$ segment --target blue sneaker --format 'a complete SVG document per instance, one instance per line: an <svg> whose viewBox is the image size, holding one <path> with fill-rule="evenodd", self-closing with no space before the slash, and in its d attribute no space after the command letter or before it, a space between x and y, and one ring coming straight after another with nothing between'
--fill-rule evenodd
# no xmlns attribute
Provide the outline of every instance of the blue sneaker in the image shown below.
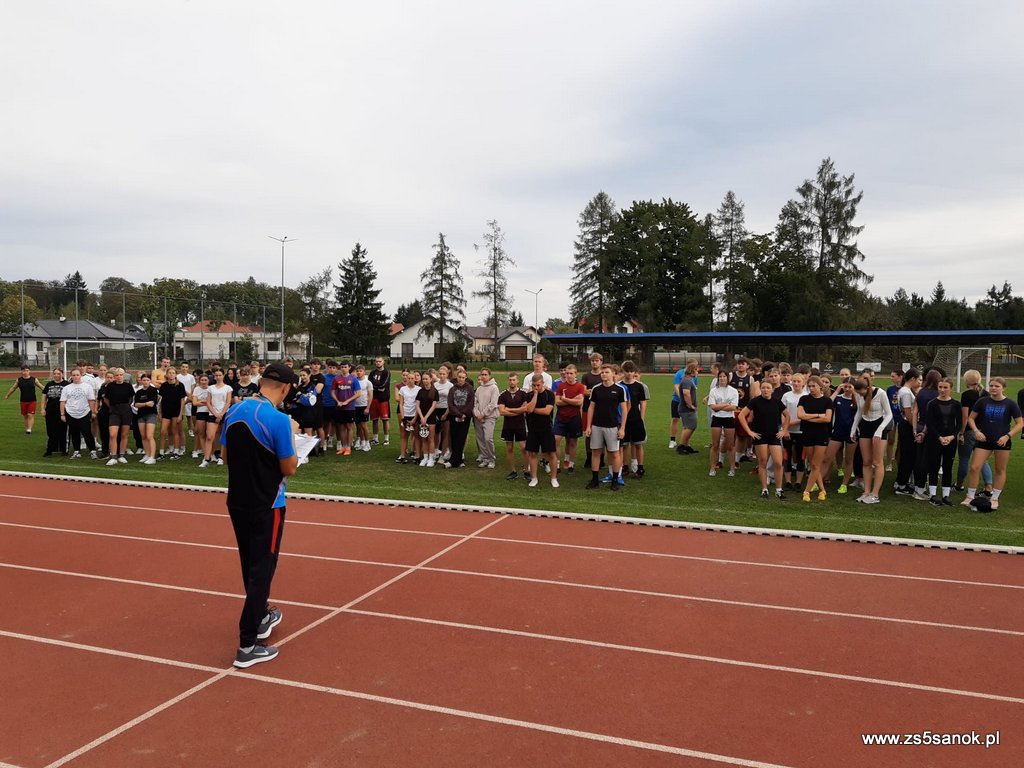
<svg viewBox="0 0 1024 768"><path fill-rule="evenodd" d="M616 484L621 487L625 485L624 474L625 473L620 473L617 478Z"/></svg>
<svg viewBox="0 0 1024 768"><path fill-rule="evenodd" d="M611 482L613 476L610 472L609 474L601 478L600 482L604 484L607 484Z"/></svg>

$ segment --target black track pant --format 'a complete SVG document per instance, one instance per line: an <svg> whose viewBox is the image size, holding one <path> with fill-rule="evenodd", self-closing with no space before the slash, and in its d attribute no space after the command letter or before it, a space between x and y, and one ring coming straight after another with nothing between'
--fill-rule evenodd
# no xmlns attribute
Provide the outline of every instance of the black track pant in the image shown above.
<svg viewBox="0 0 1024 768"><path fill-rule="evenodd" d="M66 423L61 420L59 408L46 408L45 413L45 420L47 436L47 452L52 453L59 453L64 454L67 450L67 436L68 428Z"/></svg>
<svg viewBox="0 0 1024 768"><path fill-rule="evenodd" d="M467 417L462 421L450 420L451 438L451 451L450 464L454 467L458 467L464 465L464 453L471 421L471 417Z"/></svg>
<svg viewBox="0 0 1024 768"><path fill-rule="evenodd" d="M951 487L955 481L952 469L958 446L958 442L955 438L951 443L945 446L941 445L938 438L926 438L924 445L927 461L927 480L929 485L938 486L939 468L941 464L943 484L946 487Z"/></svg>
<svg viewBox="0 0 1024 768"><path fill-rule="evenodd" d="M248 648L256 643L259 625L266 614L271 585L276 570L285 519L285 507L258 510L228 507L238 547L243 583L246 596L239 622L239 647Z"/></svg>
<svg viewBox="0 0 1024 768"><path fill-rule="evenodd" d="M79 419L74 419L69 415L66 417L69 430L70 446L71 450L78 451L82 440L84 440L87 450L92 451L96 449L96 444L92 434L91 419L91 413Z"/></svg>
<svg viewBox="0 0 1024 768"><path fill-rule="evenodd" d="M900 420L898 424L899 459L896 483L902 487L910 484L915 468L920 447L915 441L913 428L911 424L905 420Z"/></svg>

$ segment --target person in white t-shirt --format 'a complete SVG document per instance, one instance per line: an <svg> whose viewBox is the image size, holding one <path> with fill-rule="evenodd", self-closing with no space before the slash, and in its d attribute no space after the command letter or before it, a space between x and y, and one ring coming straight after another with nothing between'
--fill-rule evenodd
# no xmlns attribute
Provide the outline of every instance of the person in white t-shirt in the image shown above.
<svg viewBox="0 0 1024 768"><path fill-rule="evenodd" d="M223 421L228 409L232 403L233 389L224 382L224 372L217 368L214 372L214 382L209 388L208 406L212 423L207 425L208 438L203 462L200 467L207 465L211 461L215 448L219 444L218 440ZM217 464L223 465L223 460L218 456L216 460Z"/></svg>
<svg viewBox="0 0 1024 768"><path fill-rule="evenodd" d="M415 445L414 432L416 424L416 397L420 390L420 386L413 384L413 377L411 372L403 372L403 385L398 392L398 398L401 411L400 454L396 462L402 464L407 464L410 460L406 455L411 439L413 446ZM418 461L418 457L412 458Z"/></svg>
<svg viewBox="0 0 1024 768"><path fill-rule="evenodd" d="M435 413L437 417L437 434L435 458L446 462L450 457L450 443L449 426L447 418L448 400L448 394L454 384L450 379L450 370L448 364L442 364L437 371L437 378L434 385L439 397Z"/></svg>
<svg viewBox="0 0 1024 768"><path fill-rule="evenodd" d="M363 365L359 364L354 369L359 388L354 402L355 408L354 418L357 432L355 444L355 450L361 450L367 452L371 450L369 435L369 408L373 394L373 390Z"/></svg>
<svg viewBox="0 0 1024 768"><path fill-rule="evenodd" d="M177 380L185 386L187 398L185 404L185 419L188 423L189 437L195 437L195 416L192 403L192 392L198 382L195 375L191 373L189 363L182 363L179 369Z"/></svg>
<svg viewBox="0 0 1024 768"><path fill-rule="evenodd" d="M84 440L86 447L90 452L90 458L96 459L96 444L93 437L91 424L96 408L95 396L91 385L82 383L80 371L74 368L71 372L71 383L62 390L59 405L62 420L69 426L69 445L75 448L71 458L76 459L80 458L79 441Z"/></svg>
<svg viewBox="0 0 1024 768"><path fill-rule="evenodd" d="M532 373L526 377L527 382L532 381L532 375L539 374L543 377L544 385L545 389L552 390L553 382L552 376L547 371L547 362L545 356L539 353L534 355L532 359L533 369Z"/></svg>
<svg viewBox="0 0 1024 768"><path fill-rule="evenodd" d="M784 478L786 488L800 489L803 485L805 466L801 424L797 414L798 405L801 397L808 393L804 390L805 376L800 373L794 373L791 379L791 391L784 394L781 399L789 414L789 424L787 432L783 437L783 444L786 460Z"/></svg>
<svg viewBox="0 0 1024 768"><path fill-rule="evenodd" d="M711 415L710 424L712 437L709 455L710 468L709 475L715 476L718 468L722 467L727 456L730 460L729 477L735 476L736 472L731 460L733 449L736 429L735 414L740 411L738 390L730 385L731 375L727 370L720 370L706 400Z"/></svg>

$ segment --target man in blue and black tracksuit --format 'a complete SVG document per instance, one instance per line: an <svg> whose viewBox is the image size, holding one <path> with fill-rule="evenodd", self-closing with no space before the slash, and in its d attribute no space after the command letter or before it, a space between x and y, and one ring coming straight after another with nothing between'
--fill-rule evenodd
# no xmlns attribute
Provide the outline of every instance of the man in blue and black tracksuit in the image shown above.
<svg viewBox="0 0 1024 768"><path fill-rule="evenodd" d="M246 597L239 623L240 640L234 663L235 667L244 668L273 659L278 653L277 648L258 642L267 639L282 617L281 611L268 605L269 594L278 559L285 518L285 479L296 472L297 460L294 438L298 425L278 409L299 379L292 369L279 363L268 365L261 378L259 394L232 406L225 417L221 438L222 456L228 467L228 486L227 505L237 542Z"/></svg>

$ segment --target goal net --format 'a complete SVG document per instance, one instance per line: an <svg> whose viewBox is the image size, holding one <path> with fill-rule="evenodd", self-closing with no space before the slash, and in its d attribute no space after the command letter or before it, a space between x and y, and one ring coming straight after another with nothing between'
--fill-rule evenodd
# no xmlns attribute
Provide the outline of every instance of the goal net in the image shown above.
<svg viewBox="0 0 1024 768"><path fill-rule="evenodd" d="M939 347L933 365L943 369L949 378L953 380L958 392L963 390L963 373L969 370L978 370L982 375L982 385L986 387L991 375L992 347Z"/></svg>
<svg viewBox="0 0 1024 768"><path fill-rule="evenodd" d="M96 366L103 362L109 367L123 367L130 375L139 370L151 371L157 367L157 342L107 340L99 341L80 341L68 340L63 343L63 368L66 372L80 360L84 360Z"/></svg>

